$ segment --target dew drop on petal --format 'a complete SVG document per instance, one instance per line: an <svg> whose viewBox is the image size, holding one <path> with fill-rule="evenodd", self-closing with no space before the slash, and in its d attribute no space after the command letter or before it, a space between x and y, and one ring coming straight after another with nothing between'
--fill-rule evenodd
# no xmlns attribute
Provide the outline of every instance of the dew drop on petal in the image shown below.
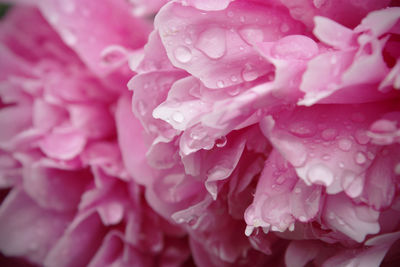
<svg viewBox="0 0 400 267"><path fill-rule="evenodd" d="M231 96L235 96L239 94L240 92L240 88L236 86L235 86L231 88L226 92Z"/></svg>
<svg viewBox="0 0 400 267"><path fill-rule="evenodd" d="M284 183L286 179L284 175L280 175L276 180L276 182L279 186L280 185Z"/></svg>
<svg viewBox="0 0 400 267"><path fill-rule="evenodd" d="M121 46L113 45L114 46L110 46L104 49L101 54L101 60L106 64L111 64L121 62L127 59L127 51L122 47Z"/></svg>
<svg viewBox="0 0 400 267"><path fill-rule="evenodd" d="M322 159L326 161L330 160L331 158L332 157L328 154L326 154L322 156Z"/></svg>
<svg viewBox="0 0 400 267"><path fill-rule="evenodd" d="M332 128L328 129L324 129L326 130L322 131L321 135L324 140L329 141L335 139L338 134L337 130Z"/></svg>
<svg viewBox="0 0 400 267"><path fill-rule="evenodd" d="M219 80L216 85L217 85L218 88L223 88L224 86L224 82L221 80Z"/></svg>
<svg viewBox="0 0 400 267"><path fill-rule="evenodd" d="M339 148L344 151L349 151L351 149L352 145L352 141L346 138L342 138L344 139L340 139L338 143Z"/></svg>
<svg viewBox="0 0 400 267"><path fill-rule="evenodd" d="M264 38L264 33L262 29L257 27L251 26L245 26L239 30L239 33L243 40L250 44L254 44L258 43L263 42Z"/></svg>
<svg viewBox="0 0 400 267"><path fill-rule="evenodd" d="M366 131L362 130L357 130L355 134L355 138L356 140L359 144L363 145L367 144L370 140L370 138L367 134Z"/></svg>
<svg viewBox="0 0 400 267"><path fill-rule="evenodd" d="M225 55L226 49L226 34L224 29L220 28L211 28L201 33L196 43L195 47L204 53L204 54L213 59L218 59Z"/></svg>
<svg viewBox="0 0 400 267"><path fill-rule="evenodd" d="M292 123L291 123L289 127L289 131L294 135L300 137L311 137L315 134L316 130L315 126L311 123L307 121L296 121Z"/></svg>
<svg viewBox="0 0 400 267"><path fill-rule="evenodd" d="M225 146L227 142L227 138L224 136L219 137L221 138L216 139L215 144L217 147L223 147Z"/></svg>
<svg viewBox="0 0 400 267"><path fill-rule="evenodd" d="M313 0L313 5L317 8L321 8L323 4L327 1L325 0Z"/></svg>
<svg viewBox="0 0 400 267"><path fill-rule="evenodd" d="M177 60L182 63L186 63L190 61L192 59L192 55L191 51L188 47L184 46L178 46L175 50L174 55L176 59Z"/></svg>
<svg viewBox="0 0 400 267"><path fill-rule="evenodd" d="M360 164L364 164L366 161L366 157L364 153L359 151L359 152L356 153L355 158L356 163L362 165Z"/></svg>
<svg viewBox="0 0 400 267"><path fill-rule="evenodd" d="M243 80L248 81L252 81L258 78L258 73L251 65L247 64L246 65L242 72L242 76Z"/></svg>

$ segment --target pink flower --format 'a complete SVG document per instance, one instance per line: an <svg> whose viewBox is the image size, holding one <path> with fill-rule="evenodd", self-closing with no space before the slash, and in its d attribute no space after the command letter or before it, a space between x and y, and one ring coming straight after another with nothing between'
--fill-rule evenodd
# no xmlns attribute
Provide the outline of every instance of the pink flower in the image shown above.
<svg viewBox="0 0 400 267"><path fill-rule="evenodd" d="M310 261L319 266L357 265L378 266L384 259L390 262L392 255L387 253L398 238L399 224L398 193L400 155L399 150L399 107L398 103L399 47L398 39L400 11L399 7L389 7L389 1L364 1L361 7L354 1L275 1L181 1L167 3L155 17L155 27L144 49L144 58L131 62L137 74L127 85L133 92L133 110L147 133L149 145L147 156L150 167L157 170L151 179L137 181L146 186L146 197L151 206L166 219L183 225L189 233L194 261L200 266L281 264L284 259L288 266L303 266ZM282 255L286 243L290 243L284 258L266 256L272 254ZM237 231L244 231L248 239L233 235ZM238 249L230 249L232 242L237 244ZM129 150L128 143L122 150ZM234 236L234 242L226 236Z"/></svg>
<svg viewBox="0 0 400 267"><path fill-rule="evenodd" d="M312 0L235 0L83 1L17 0L0 25L0 186L3 199L0 208L0 261L15 265L20 261L42 266L308 266L382 266L396 264L400 247L400 92L400 10L396 1L384 0L350 1ZM153 29L149 23L156 12Z"/></svg>
<svg viewBox="0 0 400 267"><path fill-rule="evenodd" d="M0 207L0 250L6 257L17 257L39 266L179 266L189 258L188 244L183 230L165 221L151 209L144 199L144 188L135 182L130 175L139 176L143 173L129 173L130 166L124 164L120 149L120 139L126 123L132 123L138 137L143 130L130 111L130 98L125 87L130 73L127 63L129 57L144 43L149 28L146 24L132 17L124 1L83 1L59 2L61 6L52 1L40 1L38 9L31 7L13 6L0 26L0 83L1 108L0 113L0 185L6 196ZM146 153L138 144L134 149L138 160ZM16 263L1 259L7 265ZM137 144L141 143L143 139L136 139Z"/></svg>

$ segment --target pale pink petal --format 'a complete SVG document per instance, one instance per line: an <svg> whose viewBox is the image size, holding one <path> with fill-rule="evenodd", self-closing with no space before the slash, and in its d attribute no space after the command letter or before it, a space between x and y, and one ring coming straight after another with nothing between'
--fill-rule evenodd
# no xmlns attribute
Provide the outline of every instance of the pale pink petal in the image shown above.
<svg viewBox="0 0 400 267"><path fill-rule="evenodd" d="M114 1L104 1L100 4L96 1L86 1L82 3L78 1L68 1L68 3L43 0L38 3L40 9L45 17L61 36L64 42L69 46L74 49L86 64L97 74L103 75L110 71L107 65L103 64L101 56L101 52L108 46L117 44L132 49L138 48L144 44L149 28L145 23L134 18L129 11L129 6L127 2L122 0Z"/></svg>
<svg viewBox="0 0 400 267"><path fill-rule="evenodd" d="M72 218L72 213L60 213L43 209L40 207L20 189L16 188L10 192L6 199L2 204L0 211L0 246L2 253L8 256L24 257L34 263L41 264L49 251L54 245L65 229Z"/></svg>
<svg viewBox="0 0 400 267"><path fill-rule="evenodd" d="M339 194L335 195L331 195L327 196L322 216L325 223L330 227L345 234L357 242L363 242L365 238L368 234L375 234L379 232L380 228L378 221L379 215L380 213L365 205L359 204L354 204L348 197L343 194Z"/></svg>
<svg viewBox="0 0 400 267"><path fill-rule="evenodd" d="M68 211L77 209L78 203L80 202L81 196L87 185L91 176L86 170L74 171L67 171L49 167L44 162L39 162L30 166L26 166L24 170L23 183L26 193L38 203L42 207L46 209L52 209L60 211Z"/></svg>
<svg viewBox="0 0 400 267"><path fill-rule="evenodd" d="M40 147L45 154L50 157L53 157L57 159L68 160L73 158L83 151L84 147L86 143L86 139L83 134L79 131L74 129L63 129L61 128L45 136L40 145Z"/></svg>
<svg viewBox="0 0 400 267"><path fill-rule="evenodd" d="M105 236L105 228L102 224L99 217L95 212L90 214L82 214L74 219L59 241L52 247L44 262L44 265L49 266L75 266L78 264L81 266L88 264L100 246L104 236Z"/></svg>
<svg viewBox="0 0 400 267"><path fill-rule="evenodd" d="M140 184L148 184L152 175L152 171L146 162L145 152L147 148L143 135L144 131L138 120L136 119L131 110L131 103L129 98L124 97L119 100L116 112L116 123L118 131L118 142L121 152L124 164L131 177Z"/></svg>
<svg viewBox="0 0 400 267"><path fill-rule="evenodd" d="M299 267L306 266L308 262L314 259L317 255L320 249L318 243L313 241L305 241L301 240L299 241L292 241L288 247L285 254L285 263L287 267Z"/></svg>
<svg viewBox="0 0 400 267"><path fill-rule="evenodd" d="M168 57L174 66L184 69L203 82L206 87L218 89L238 84L244 81L249 81L268 73L269 62L259 58L251 45L261 42L277 40L285 35L301 31L302 26L290 18L288 14L281 9L267 8L261 5L250 3L232 2L226 10L209 13L186 6L182 6L176 3L171 3L164 7L156 18L155 24L160 33L161 39L167 51ZM280 30L280 24L285 26ZM208 15L203 17L202 12Z"/></svg>

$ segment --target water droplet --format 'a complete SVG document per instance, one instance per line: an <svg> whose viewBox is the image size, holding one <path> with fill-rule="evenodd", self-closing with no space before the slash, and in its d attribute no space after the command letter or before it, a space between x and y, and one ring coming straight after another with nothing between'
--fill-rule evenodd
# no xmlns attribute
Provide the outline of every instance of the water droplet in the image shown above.
<svg viewBox="0 0 400 267"><path fill-rule="evenodd" d="M318 164L314 165L308 170L307 175L308 180L312 183L323 184L326 186L330 186L332 184L334 176L330 169L326 166L322 164Z"/></svg>
<svg viewBox="0 0 400 267"><path fill-rule="evenodd" d="M244 49L243 45L242 47L241 45L239 48L240 51L243 51Z"/></svg>
<svg viewBox="0 0 400 267"><path fill-rule="evenodd" d="M280 185L284 183L286 179L284 175L280 175L276 180L276 182L279 186Z"/></svg>
<svg viewBox="0 0 400 267"><path fill-rule="evenodd" d="M344 168L344 163L343 162L339 162L339 166L340 168Z"/></svg>
<svg viewBox="0 0 400 267"><path fill-rule="evenodd" d="M244 16L240 16L239 20L240 18L240 22L244 23L245 21L245 17Z"/></svg>
<svg viewBox="0 0 400 267"><path fill-rule="evenodd" d="M330 58L330 63L333 65L337 63L337 56L336 55L332 55L331 60Z"/></svg>
<svg viewBox="0 0 400 267"><path fill-rule="evenodd" d="M127 60L127 51L122 47L117 45L113 45L104 49L101 53L101 60L106 64L113 64L122 62L125 60Z"/></svg>
<svg viewBox="0 0 400 267"><path fill-rule="evenodd" d="M228 18L229 16L230 18L234 16L234 13L232 11L228 11L227 14Z"/></svg>
<svg viewBox="0 0 400 267"><path fill-rule="evenodd" d="M231 76L231 81L233 82L237 82L238 80L238 78L234 75Z"/></svg>
<svg viewBox="0 0 400 267"><path fill-rule="evenodd" d="M302 188L295 188L294 192L298 194L300 194L302 190L300 189Z"/></svg>
<svg viewBox="0 0 400 267"><path fill-rule="evenodd" d="M147 112L147 110L146 103L144 101L140 100L137 103L137 109L139 113L141 116L145 116Z"/></svg>
<svg viewBox="0 0 400 267"><path fill-rule="evenodd" d="M221 138L216 139L215 144L217 147L223 147L225 146L227 142L227 138L224 136L219 137Z"/></svg>
<svg viewBox="0 0 400 267"><path fill-rule="evenodd" d="M290 28L288 25L289 24L283 23L282 23L280 27L281 32L284 33L288 32Z"/></svg>
<svg viewBox="0 0 400 267"><path fill-rule="evenodd" d="M186 63L190 61L192 59L192 55L191 51L188 47L184 46L180 46L175 49L174 55L177 60L182 63Z"/></svg>
<svg viewBox="0 0 400 267"><path fill-rule="evenodd" d="M366 161L366 157L364 153L359 151L359 152L356 153L355 160L357 164L361 164L360 165L365 163Z"/></svg>
<svg viewBox="0 0 400 267"><path fill-rule="evenodd" d="M245 26L239 30L239 33L242 38L248 43L250 44L254 44L258 43L263 42L264 38L264 31L260 28L252 26Z"/></svg>
<svg viewBox="0 0 400 267"><path fill-rule="evenodd" d="M196 44L196 48L203 52L204 54L213 59L217 59L223 57L226 51L226 37L225 30L221 28L211 28L201 33Z"/></svg>
<svg viewBox="0 0 400 267"><path fill-rule="evenodd" d="M349 151L351 149L352 145L352 144L351 140L350 140L346 138L342 138L344 139L340 139L338 143L339 148L344 151Z"/></svg>
<svg viewBox="0 0 400 267"><path fill-rule="evenodd" d="M316 127L311 123L307 121L295 121L289 125L289 131L294 135L300 137L313 137L316 131Z"/></svg>
<svg viewBox="0 0 400 267"><path fill-rule="evenodd" d="M224 82L221 80L220 79L217 83L217 87L219 88L223 88L224 86Z"/></svg>
<svg viewBox="0 0 400 267"><path fill-rule="evenodd" d="M180 112L175 112L174 114L173 112L172 118L175 122L180 123L182 123L184 120L184 115Z"/></svg>
<svg viewBox="0 0 400 267"><path fill-rule="evenodd" d="M235 96L239 94L240 92L240 88L237 86L235 86L233 87L228 90L228 94L232 96Z"/></svg>
<svg viewBox="0 0 400 267"><path fill-rule="evenodd" d="M194 140L200 140L204 139L207 135L207 132L206 131L196 130L197 131L193 131L190 133L190 137Z"/></svg>
<svg viewBox="0 0 400 267"><path fill-rule="evenodd" d="M326 154L322 156L322 159L326 161L330 160L331 158L332 157L328 154Z"/></svg>
<svg viewBox="0 0 400 267"><path fill-rule="evenodd" d="M333 218L334 220L336 216L335 215L333 212L331 212L328 214L328 218L333 220Z"/></svg>
<svg viewBox="0 0 400 267"><path fill-rule="evenodd" d="M313 0L313 3L315 7L319 9L320 7L321 9L321 6L327 1L325 0Z"/></svg>
<svg viewBox="0 0 400 267"><path fill-rule="evenodd" d="M293 224L292 222L289 226L289 231L293 232L295 228L294 222Z"/></svg>
<svg viewBox="0 0 400 267"><path fill-rule="evenodd" d="M338 131L335 129L331 128L329 129L325 129L321 134L322 138L327 141L329 141L335 139L338 134Z"/></svg>
<svg viewBox="0 0 400 267"><path fill-rule="evenodd" d="M188 38L185 38L184 42L186 43L184 44L191 45L192 43L192 39L190 37L186 37Z"/></svg>
<svg viewBox="0 0 400 267"><path fill-rule="evenodd" d="M242 72L242 76L245 81L252 81L258 78L258 73L251 65L247 64L246 65Z"/></svg>
<svg viewBox="0 0 400 267"><path fill-rule="evenodd" d="M355 134L355 138L358 143L362 145L363 145L367 144L370 140L370 139L369 135L368 137L366 131L362 130L357 130Z"/></svg>

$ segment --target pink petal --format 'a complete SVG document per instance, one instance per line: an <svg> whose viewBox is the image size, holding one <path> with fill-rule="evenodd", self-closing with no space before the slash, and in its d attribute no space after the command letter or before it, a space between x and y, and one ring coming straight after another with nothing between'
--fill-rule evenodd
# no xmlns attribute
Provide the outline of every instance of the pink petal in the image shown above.
<svg viewBox="0 0 400 267"><path fill-rule="evenodd" d="M255 79L267 73L268 62L259 58L252 45L258 42L277 40L285 35L301 30L302 26L290 18L287 13L280 9L266 8L258 4L232 2L226 10L213 12L208 15L213 19L207 19L200 13L204 12L190 7L182 6L176 3L172 3L163 8L156 18L155 24L160 33L161 39L167 51L168 57L174 66L184 69L203 82L206 87L218 89ZM281 31L276 31L282 24L287 26ZM249 68L256 78L248 76ZM222 66L230 66L228 68Z"/></svg>
<svg viewBox="0 0 400 267"><path fill-rule="evenodd" d="M37 264L42 264L44 259L49 251L54 245L72 218L72 213L61 213L45 210L41 208L21 190L16 188L10 193L2 204L0 211L0 246L2 253L8 256L23 257Z"/></svg>

